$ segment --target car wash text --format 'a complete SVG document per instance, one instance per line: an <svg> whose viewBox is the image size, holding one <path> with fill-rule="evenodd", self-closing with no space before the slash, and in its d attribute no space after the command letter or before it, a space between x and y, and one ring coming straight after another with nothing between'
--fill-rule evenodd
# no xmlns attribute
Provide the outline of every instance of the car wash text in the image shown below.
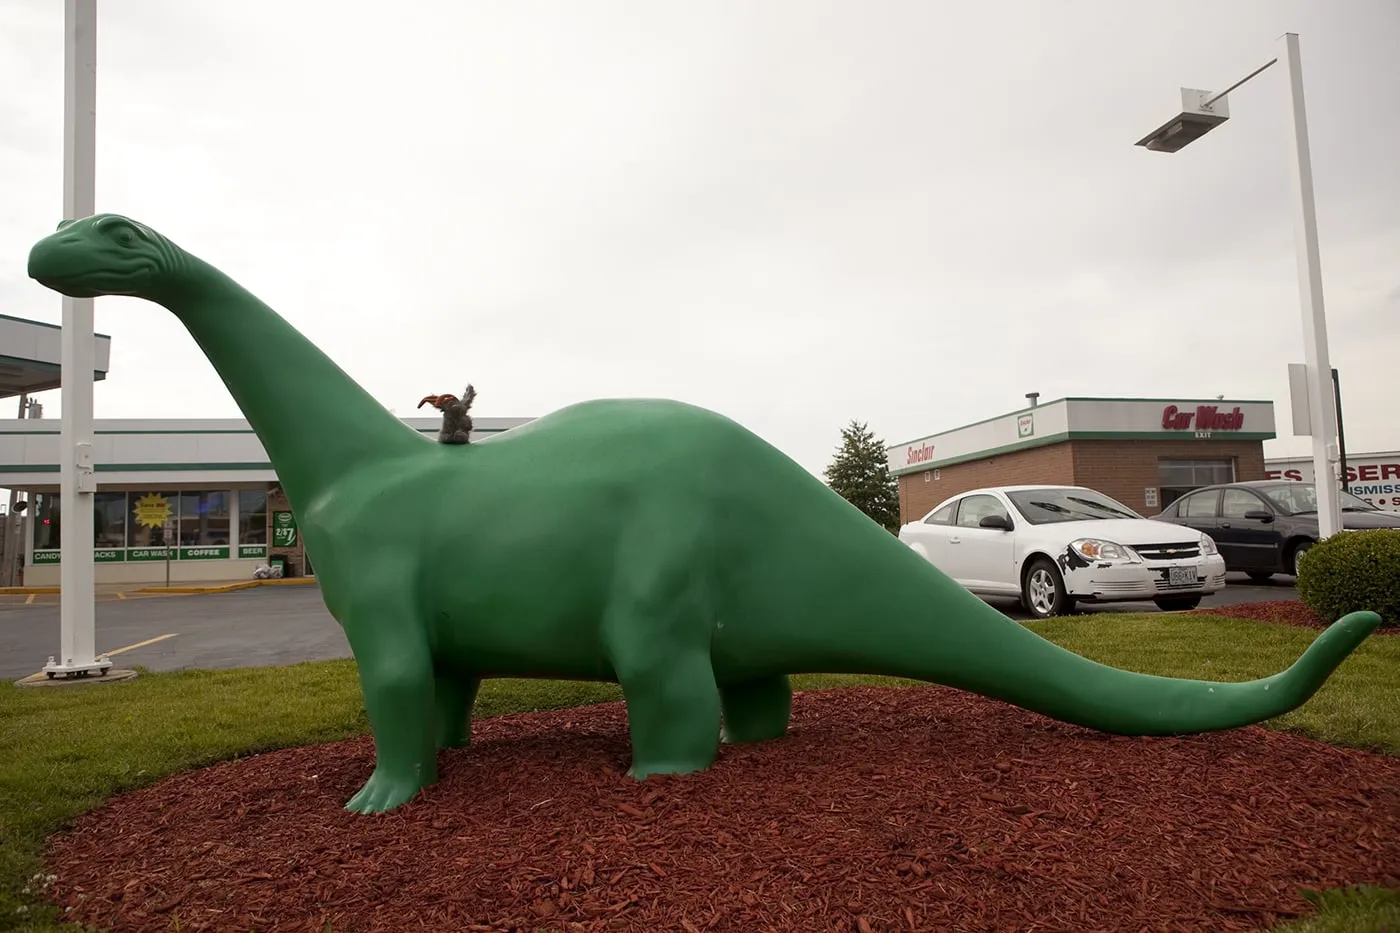
<svg viewBox="0 0 1400 933"><path fill-rule="evenodd" d="M1243 425L1244 415L1238 406L1227 412L1221 412L1216 405L1200 405L1193 411L1183 411L1175 404L1164 407L1160 426L1165 430L1181 431L1194 429L1198 431L1231 430L1239 430Z"/></svg>

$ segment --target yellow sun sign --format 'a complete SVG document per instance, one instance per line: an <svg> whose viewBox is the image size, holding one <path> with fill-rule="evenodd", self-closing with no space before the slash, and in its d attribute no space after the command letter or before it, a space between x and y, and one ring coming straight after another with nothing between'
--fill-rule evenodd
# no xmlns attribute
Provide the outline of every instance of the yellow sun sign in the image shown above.
<svg viewBox="0 0 1400 933"><path fill-rule="evenodd" d="M169 518L171 510L169 500L157 494L152 493L141 497L136 502L133 510L137 524L141 526L154 527L159 527Z"/></svg>

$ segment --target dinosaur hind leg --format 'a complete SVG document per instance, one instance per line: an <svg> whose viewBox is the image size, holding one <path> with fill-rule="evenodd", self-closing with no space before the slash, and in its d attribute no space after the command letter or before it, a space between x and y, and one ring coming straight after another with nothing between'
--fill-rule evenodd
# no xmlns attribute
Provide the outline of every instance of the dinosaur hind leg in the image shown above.
<svg viewBox="0 0 1400 933"><path fill-rule="evenodd" d="M786 734L790 716L792 691L788 675L776 675L744 682L725 685L719 689L723 715L723 741L727 743L753 743L779 738Z"/></svg>
<svg viewBox="0 0 1400 933"><path fill-rule="evenodd" d="M435 679L434 692L436 709L435 732L435 744L437 748L465 747L470 745L470 723L471 713L481 682L480 678L458 677L440 674Z"/></svg>

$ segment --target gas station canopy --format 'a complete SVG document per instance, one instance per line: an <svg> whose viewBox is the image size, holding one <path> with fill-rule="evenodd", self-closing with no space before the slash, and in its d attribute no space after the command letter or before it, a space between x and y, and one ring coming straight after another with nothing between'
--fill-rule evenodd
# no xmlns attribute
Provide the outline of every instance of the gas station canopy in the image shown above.
<svg viewBox="0 0 1400 933"><path fill-rule="evenodd" d="M0 314L0 399L55 389L61 387L61 328L57 325ZM104 380L110 363L110 335L95 334L94 380Z"/></svg>

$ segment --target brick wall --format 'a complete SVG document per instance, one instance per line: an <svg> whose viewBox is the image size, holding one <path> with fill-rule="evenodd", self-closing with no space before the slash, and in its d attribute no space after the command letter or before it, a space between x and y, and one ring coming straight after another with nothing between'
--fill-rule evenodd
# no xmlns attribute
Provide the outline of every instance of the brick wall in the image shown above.
<svg viewBox="0 0 1400 933"><path fill-rule="evenodd" d="M939 468L939 479L933 479L933 470L902 475L899 480L901 522L916 521L944 499L978 487L1023 484L1071 484L1093 488L1122 502L1142 514L1151 516L1162 506L1158 468L1159 459L1202 460L1231 459L1235 464L1235 479L1242 481L1266 478L1262 441L1229 441L1077 440ZM1159 487L1158 507L1145 505L1145 487Z"/></svg>
<svg viewBox="0 0 1400 933"><path fill-rule="evenodd" d="M1061 443L938 468L938 479L933 479L933 470L903 475L899 481L901 522L913 521L921 517L940 502L950 497L978 487L1017 484L1069 484L1074 482L1072 449L1068 443Z"/></svg>
<svg viewBox="0 0 1400 933"><path fill-rule="evenodd" d="M1152 516L1165 504L1161 499L1158 460L1234 460L1237 481L1265 479L1262 441L1200 441L1180 440L1162 441L1072 440L1075 484L1091 487L1122 502L1141 514ZM1159 488L1158 505L1146 506L1144 490L1148 487Z"/></svg>
<svg viewBox="0 0 1400 933"><path fill-rule="evenodd" d="M303 543L299 528L295 546L289 548L273 546L274 534L272 524L272 516L275 511L290 511L290 505L280 486L275 486L269 489L267 500L267 538L269 545L269 557L281 557L285 560L284 575L288 577L297 577L305 575L305 557Z"/></svg>

